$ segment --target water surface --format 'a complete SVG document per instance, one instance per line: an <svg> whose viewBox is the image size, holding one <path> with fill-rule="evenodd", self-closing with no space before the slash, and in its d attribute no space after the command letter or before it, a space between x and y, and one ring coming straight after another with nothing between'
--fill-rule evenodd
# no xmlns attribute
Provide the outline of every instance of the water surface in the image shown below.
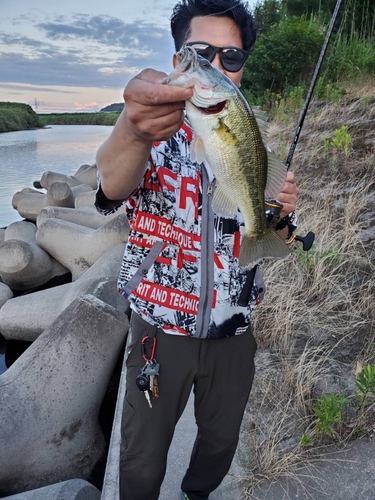
<svg viewBox="0 0 375 500"><path fill-rule="evenodd" d="M33 188L33 182L40 179L43 173L48 170L71 175L75 173L82 164L94 164L97 149L111 133L113 126L69 126L61 125L43 129L12 132L0 134L0 228L5 227L11 223L22 220L17 211L12 208L11 201L14 194L21 189L28 187ZM16 359L25 347L20 350L20 342L6 342L0 332L0 375L10 366L12 356Z"/></svg>
<svg viewBox="0 0 375 500"><path fill-rule="evenodd" d="M96 151L112 131L112 126L58 125L43 129L12 132L0 134L0 228L22 219L12 207L11 201L14 194L24 188L28 187L33 188L33 182L40 179L44 171L53 171L73 175L82 164L91 164L95 162Z"/></svg>

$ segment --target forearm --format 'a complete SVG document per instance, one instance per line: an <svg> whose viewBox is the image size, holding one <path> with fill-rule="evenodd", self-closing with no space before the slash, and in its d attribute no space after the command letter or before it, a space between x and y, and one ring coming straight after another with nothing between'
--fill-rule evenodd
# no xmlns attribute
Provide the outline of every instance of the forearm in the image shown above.
<svg viewBox="0 0 375 500"><path fill-rule="evenodd" d="M101 178L101 186L104 193L108 199L115 200L119 200L126 199L139 184L144 174L152 145L152 141L138 138L133 134L126 115L125 109L119 117L110 137L102 144L97 153L96 162Z"/></svg>

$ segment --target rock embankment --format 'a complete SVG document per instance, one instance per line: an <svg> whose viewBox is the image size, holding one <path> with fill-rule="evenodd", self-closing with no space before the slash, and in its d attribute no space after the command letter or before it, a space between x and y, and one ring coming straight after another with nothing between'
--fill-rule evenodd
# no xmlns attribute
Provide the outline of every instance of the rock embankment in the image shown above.
<svg viewBox="0 0 375 500"><path fill-rule="evenodd" d="M75 491L77 496L90 489L90 498L97 498L99 491L84 482L80 483L68 482L74 478L88 479L105 452L105 442L98 416L102 402L128 330L128 303L117 292L117 279L129 230L128 221L123 211L107 218L99 215L94 206L97 170L95 166L84 165L72 176L65 176L59 173L47 172L34 183L37 189L26 188L13 196L13 205L26 220L10 224L0 235L0 334L7 339L27 341L32 344L0 377L0 416L2 431L0 437L0 495L21 494L67 480L65 491ZM57 486L44 490L47 496L61 490Z"/></svg>

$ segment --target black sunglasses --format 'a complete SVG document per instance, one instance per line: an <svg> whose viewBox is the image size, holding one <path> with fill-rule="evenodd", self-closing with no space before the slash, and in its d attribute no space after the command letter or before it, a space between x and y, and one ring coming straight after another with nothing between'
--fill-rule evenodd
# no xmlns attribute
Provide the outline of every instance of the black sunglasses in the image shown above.
<svg viewBox="0 0 375 500"><path fill-rule="evenodd" d="M186 45L194 48L198 54L207 60L211 63L214 59L216 54L219 53L220 60L221 64L226 71L232 72L236 72L241 69L250 53L250 52L245 50L234 47L217 47L207 43L198 41L196 42L190 42L186 43Z"/></svg>

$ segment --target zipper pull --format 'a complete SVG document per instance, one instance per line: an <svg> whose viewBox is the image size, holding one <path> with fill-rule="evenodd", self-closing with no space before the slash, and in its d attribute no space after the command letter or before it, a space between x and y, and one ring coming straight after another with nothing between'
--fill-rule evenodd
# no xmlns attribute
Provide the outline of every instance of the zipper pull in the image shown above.
<svg viewBox="0 0 375 500"><path fill-rule="evenodd" d="M207 196L211 196L213 191L213 184L211 181L208 185L207 190Z"/></svg>

